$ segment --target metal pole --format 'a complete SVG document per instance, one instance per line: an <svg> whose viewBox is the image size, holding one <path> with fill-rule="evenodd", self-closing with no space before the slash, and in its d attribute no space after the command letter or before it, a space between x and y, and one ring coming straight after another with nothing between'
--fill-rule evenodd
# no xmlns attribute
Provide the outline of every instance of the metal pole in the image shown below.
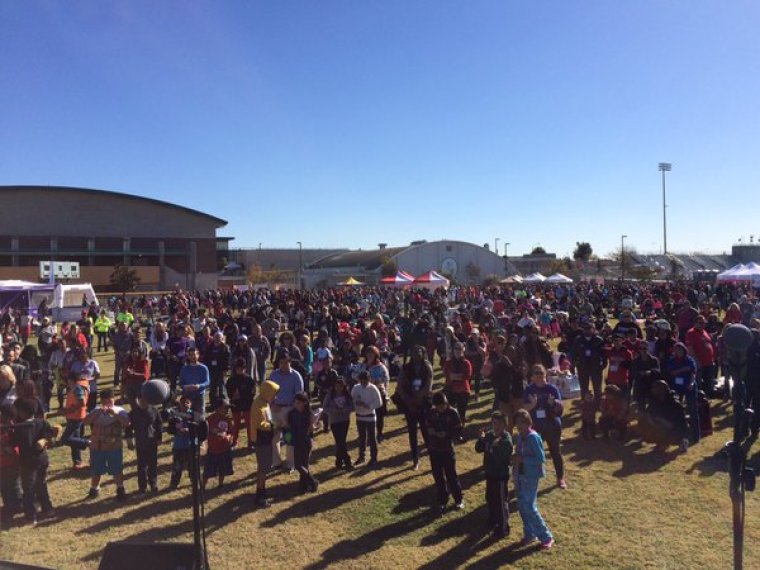
<svg viewBox="0 0 760 570"><path fill-rule="evenodd" d="M498 254L498 246L499 238L494 238L495 247L494 252L497 256Z"/></svg>
<svg viewBox="0 0 760 570"><path fill-rule="evenodd" d="M299 263L298 278L298 282L299 290L304 288L303 287L302 272L303 268L302 255L302 242L297 242L297 243L299 247Z"/></svg>
<svg viewBox="0 0 760 570"><path fill-rule="evenodd" d="M663 212L663 246L664 254L667 254L667 230L666 207L666 192L665 173L666 171L663 167L662 172L662 190Z"/></svg>
<svg viewBox="0 0 760 570"><path fill-rule="evenodd" d="M628 235L621 235L621 281L625 281L625 258L624 241L627 236Z"/></svg>

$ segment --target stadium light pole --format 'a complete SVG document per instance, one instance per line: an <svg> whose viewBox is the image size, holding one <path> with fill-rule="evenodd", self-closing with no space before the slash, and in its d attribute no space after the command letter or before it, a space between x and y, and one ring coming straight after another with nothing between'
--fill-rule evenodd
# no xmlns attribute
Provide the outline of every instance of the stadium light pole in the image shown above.
<svg viewBox="0 0 760 570"><path fill-rule="evenodd" d="M665 173L672 170L672 164L663 162L658 164L658 168L662 173L662 191L663 213L663 254L667 255L667 231L666 208L666 192Z"/></svg>
<svg viewBox="0 0 760 570"><path fill-rule="evenodd" d="M508 254L508 248L510 244L510 242L505 242L504 245L504 258L506 262L507 274L509 275L510 271L509 267Z"/></svg>
<svg viewBox="0 0 760 570"><path fill-rule="evenodd" d="M625 248L624 250L625 239L629 236L625 235L621 235L621 281L625 281Z"/></svg>
<svg viewBox="0 0 760 570"><path fill-rule="evenodd" d="M498 243L500 240L500 238L494 238L495 247L494 252L497 256L498 254Z"/></svg>

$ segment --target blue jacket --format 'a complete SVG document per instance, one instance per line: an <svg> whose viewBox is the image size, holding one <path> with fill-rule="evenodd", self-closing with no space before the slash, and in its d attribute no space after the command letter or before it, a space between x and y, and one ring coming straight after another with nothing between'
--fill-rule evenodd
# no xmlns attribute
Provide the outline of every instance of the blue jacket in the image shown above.
<svg viewBox="0 0 760 570"><path fill-rule="evenodd" d="M522 455L522 466L519 476L528 478L539 479L545 477L545 471L544 467L545 461L544 443L540 435L531 429L529 433L524 436L520 434L517 435L515 448L518 454Z"/></svg>

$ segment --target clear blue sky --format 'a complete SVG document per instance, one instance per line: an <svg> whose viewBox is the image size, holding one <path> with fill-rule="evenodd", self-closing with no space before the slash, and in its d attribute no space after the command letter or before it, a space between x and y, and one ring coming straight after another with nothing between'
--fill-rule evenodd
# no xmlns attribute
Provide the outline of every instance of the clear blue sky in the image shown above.
<svg viewBox="0 0 760 570"><path fill-rule="evenodd" d="M467 2L430 1L336 2L161 1L153 2L4 1L0 7L0 184L43 184L91 187L149 196L203 210L230 221L220 234L235 236L234 246L341 246L371 248L381 241L400 246L414 239L454 238L479 243L510 242L509 255L525 252L537 244L560 254L570 253L578 240L588 241L602 255L619 247L621 233L641 251L659 251L662 241L660 161L674 163L668 176L669 250L728 249L739 236L760 235L758 216L760 174L760 5L755 0Z"/></svg>

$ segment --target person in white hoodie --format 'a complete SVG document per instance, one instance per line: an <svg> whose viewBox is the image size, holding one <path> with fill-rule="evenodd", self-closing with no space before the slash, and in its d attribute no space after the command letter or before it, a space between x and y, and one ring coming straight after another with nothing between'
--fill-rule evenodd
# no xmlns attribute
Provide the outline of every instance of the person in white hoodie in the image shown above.
<svg viewBox="0 0 760 570"><path fill-rule="evenodd" d="M382 398L378 387L370 382L370 376L368 371L364 370L358 374L359 383L354 386L351 391L351 396L356 414L357 428L359 439L359 456L355 463L357 465L364 463L367 443L370 448L370 461L367 467L375 467L377 463L376 416L376 410L382 406Z"/></svg>

